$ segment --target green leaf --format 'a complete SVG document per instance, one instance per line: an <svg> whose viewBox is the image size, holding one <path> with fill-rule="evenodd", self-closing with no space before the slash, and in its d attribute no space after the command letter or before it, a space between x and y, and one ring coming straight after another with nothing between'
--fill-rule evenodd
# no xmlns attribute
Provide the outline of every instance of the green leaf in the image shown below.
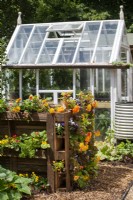
<svg viewBox="0 0 133 200"><path fill-rule="evenodd" d="M19 191L26 194L31 195L31 188L28 186L23 184L21 189L20 187L19 190Z"/></svg>
<svg viewBox="0 0 133 200"><path fill-rule="evenodd" d="M2 179L6 177L6 174L4 173L0 173L0 179Z"/></svg>
<svg viewBox="0 0 133 200"><path fill-rule="evenodd" d="M8 198L7 192L1 192L0 195L0 200L9 200L9 196Z"/></svg>

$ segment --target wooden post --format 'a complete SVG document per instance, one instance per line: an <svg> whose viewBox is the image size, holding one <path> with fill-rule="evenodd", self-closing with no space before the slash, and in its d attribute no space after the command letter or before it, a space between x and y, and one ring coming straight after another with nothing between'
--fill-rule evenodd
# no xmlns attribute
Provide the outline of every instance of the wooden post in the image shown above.
<svg viewBox="0 0 133 200"><path fill-rule="evenodd" d="M55 152L55 116L51 114L48 114L47 117L47 127L46 125L47 132L48 142L50 145L50 149L48 149L47 162L47 173L48 183L49 183L51 188L51 192L55 192L55 174L52 168L52 163L55 159L55 154L54 156Z"/></svg>

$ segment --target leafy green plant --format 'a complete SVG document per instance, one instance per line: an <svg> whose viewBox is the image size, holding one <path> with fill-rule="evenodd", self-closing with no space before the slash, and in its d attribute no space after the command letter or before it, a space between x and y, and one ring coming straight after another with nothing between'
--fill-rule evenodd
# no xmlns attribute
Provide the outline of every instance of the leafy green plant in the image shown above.
<svg viewBox="0 0 133 200"><path fill-rule="evenodd" d="M105 133L108 129L110 125L110 111L107 109L101 109L103 110L99 109L96 109L95 118L95 126L96 130L99 129L101 133L102 139L104 139L105 135Z"/></svg>
<svg viewBox="0 0 133 200"><path fill-rule="evenodd" d="M39 148L46 149L50 147L50 146L47 142L47 135L45 130L41 132L34 132L30 134L32 135L28 136L28 134L25 139L21 142L19 144L20 148L20 152L19 156L24 158L25 157L31 157L29 158L35 157L36 151Z"/></svg>
<svg viewBox="0 0 133 200"><path fill-rule="evenodd" d="M117 155L120 161L121 160L122 160L126 162L133 162L133 143L131 141L127 140L124 142L122 142L116 146Z"/></svg>
<svg viewBox="0 0 133 200"><path fill-rule="evenodd" d="M105 140L104 141L100 141L95 143L98 149L98 153L97 154L100 158L100 160L105 160L114 161L119 160L117 161L133 162L133 144L132 142L127 140L123 141L118 144L116 144L116 140L114 136L114 131L110 129L109 129L106 134Z"/></svg>
<svg viewBox="0 0 133 200"><path fill-rule="evenodd" d="M24 194L29 195L31 195L31 190L30 185L32 182L32 180L31 179L18 176L16 173L9 170L5 169L1 166L0 167L0 199L3 200L20 200Z"/></svg>
<svg viewBox="0 0 133 200"><path fill-rule="evenodd" d="M48 178L41 177L43 176L38 175L34 172L30 173L32 174L26 174L28 173L24 174L20 173L19 176L21 177L30 178L31 180L32 192L33 194L36 193L46 190L49 186L47 179Z"/></svg>
<svg viewBox="0 0 133 200"><path fill-rule="evenodd" d="M55 171L60 172L65 170L65 165L64 160L61 160L57 161L53 161L52 167L54 172Z"/></svg>
<svg viewBox="0 0 133 200"><path fill-rule="evenodd" d="M65 128L64 127L64 123L56 123L55 126L56 130L56 134L59 136L63 136Z"/></svg>
<svg viewBox="0 0 133 200"><path fill-rule="evenodd" d="M4 149L6 148L10 149L14 149L15 151L19 151L19 157L24 157L22 158L28 157L30 158L35 157L36 153L38 149L45 149L50 148L50 146L47 142L47 135L45 129L44 131L38 132L33 132L29 135L25 134L20 135L22 136L18 136L14 135L13 137L4 136L6 137L1 140L0 141L0 153L2 154L4 153Z"/></svg>
<svg viewBox="0 0 133 200"><path fill-rule="evenodd" d="M0 99L0 113L6 112L7 110L7 105L5 100L4 99Z"/></svg>

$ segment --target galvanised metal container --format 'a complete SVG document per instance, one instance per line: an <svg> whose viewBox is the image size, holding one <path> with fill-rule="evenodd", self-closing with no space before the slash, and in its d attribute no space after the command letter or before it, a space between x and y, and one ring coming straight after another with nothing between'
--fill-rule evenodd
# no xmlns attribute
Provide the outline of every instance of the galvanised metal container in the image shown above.
<svg viewBox="0 0 133 200"><path fill-rule="evenodd" d="M133 140L133 102L116 102L115 107L115 137L118 139L128 139Z"/></svg>

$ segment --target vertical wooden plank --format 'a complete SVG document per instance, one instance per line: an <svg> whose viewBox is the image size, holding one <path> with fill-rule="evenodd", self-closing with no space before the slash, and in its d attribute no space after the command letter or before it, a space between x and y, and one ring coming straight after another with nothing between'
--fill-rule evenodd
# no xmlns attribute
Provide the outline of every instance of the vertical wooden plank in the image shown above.
<svg viewBox="0 0 133 200"><path fill-rule="evenodd" d="M66 191L70 191L71 190L70 177L70 151L69 138L70 136L68 124L69 120L69 115L67 112L64 117L65 121L65 161L66 175Z"/></svg>
<svg viewBox="0 0 133 200"><path fill-rule="evenodd" d="M16 130L15 121L11 120L8 120L8 124L9 136L12 136L16 134Z"/></svg>
<svg viewBox="0 0 133 200"><path fill-rule="evenodd" d="M55 116L51 114L48 114L47 117L47 123L46 128L47 132L48 142L50 144L50 148L48 149L47 162L47 173L48 183L49 183L51 188L51 192L55 192L55 174L52 168L52 163L54 159L55 161L55 154L54 156L55 150Z"/></svg>

